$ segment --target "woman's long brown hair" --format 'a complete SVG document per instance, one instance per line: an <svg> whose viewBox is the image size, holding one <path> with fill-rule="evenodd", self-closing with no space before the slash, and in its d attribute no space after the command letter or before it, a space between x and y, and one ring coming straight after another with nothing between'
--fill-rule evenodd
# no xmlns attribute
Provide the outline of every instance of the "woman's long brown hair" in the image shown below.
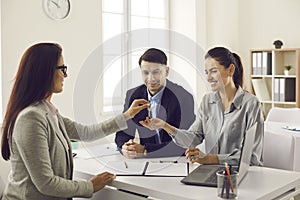
<svg viewBox="0 0 300 200"><path fill-rule="evenodd" d="M3 123L2 134L1 150L2 156L5 160L9 160L11 154L10 149L10 145L12 138L14 127L18 114L25 108L30 105L34 103L42 100L51 95L53 83L54 75L57 64L62 52L62 48L58 44L52 43L38 43L28 48L23 55L20 62L18 70L12 90L8 103Z"/></svg>

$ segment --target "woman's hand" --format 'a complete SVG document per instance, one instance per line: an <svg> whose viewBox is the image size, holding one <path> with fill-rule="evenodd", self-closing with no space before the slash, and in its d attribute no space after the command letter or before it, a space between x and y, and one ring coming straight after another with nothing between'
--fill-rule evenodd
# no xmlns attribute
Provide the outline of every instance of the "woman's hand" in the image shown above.
<svg viewBox="0 0 300 200"><path fill-rule="evenodd" d="M106 185L115 179L115 175L111 173L107 172L105 172L100 174L99 174L91 178L90 180L93 184L94 192L96 192L100 190L106 186L104 185Z"/></svg>
<svg viewBox="0 0 300 200"><path fill-rule="evenodd" d="M196 162L200 163L200 158L203 158L207 155L205 154L197 148L188 148L185 153L186 157L186 158L190 160L190 162L194 163Z"/></svg>
<svg viewBox="0 0 300 200"><path fill-rule="evenodd" d="M190 160L190 162L194 163L196 162L202 164L219 164L219 161L217 155L213 154L206 154L202 152L202 151L197 148L188 148L185 153L186 154L186 158Z"/></svg>
<svg viewBox="0 0 300 200"><path fill-rule="evenodd" d="M158 118L151 118L151 119L147 117L146 118L146 119L142 121L139 121L139 123L145 127L146 127L151 130L154 130L162 128L163 129L168 133L171 135L174 133L175 129L176 128L172 126L166 122Z"/></svg>
<svg viewBox="0 0 300 200"><path fill-rule="evenodd" d="M145 117L147 118L144 121L140 121L139 123L151 130L155 130L160 128L164 128L164 127L166 123L166 122L158 118L152 118L150 119L149 117Z"/></svg>
<svg viewBox="0 0 300 200"><path fill-rule="evenodd" d="M129 107L127 111L124 112L124 115L127 120L132 118L138 113L142 110L149 107L150 105L150 104L147 100L143 99L135 99L132 103L130 107Z"/></svg>

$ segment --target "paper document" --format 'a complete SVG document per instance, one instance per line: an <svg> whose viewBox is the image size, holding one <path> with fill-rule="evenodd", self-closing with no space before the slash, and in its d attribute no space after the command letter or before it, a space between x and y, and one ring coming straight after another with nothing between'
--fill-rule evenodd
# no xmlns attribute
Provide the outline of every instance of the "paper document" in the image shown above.
<svg viewBox="0 0 300 200"><path fill-rule="evenodd" d="M93 158L105 156L116 155L120 154L115 144L105 144L107 145L100 144L102 145L97 145L89 147L80 148L72 151L77 154L76 157L83 158Z"/></svg>
<svg viewBox="0 0 300 200"><path fill-rule="evenodd" d="M187 176L189 170L188 169L189 165L186 163L174 163L168 162L170 163L150 162L145 162L131 161L125 160L127 161L112 161L108 162L104 168L101 170L106 171L116 174L117 175L125 176L123 175L134 176L153 176L174 177L183 177Z"/></svg>
<svg viewBox="0 0 300 200"><path fill-rule="evenodd" d="M188 175L188 169L186 169L190 166L186 163L159 163L149 162L149 164L145 173L146 176L169 176L180 177L184 177Z"/></svg>
<svg viewBox="0 0 300 200"><path fill-rule="evenodd" d="M103 169L105 171L107 171L113 173L117 175L142 175L140 176L144 175L146 169L148 164L148 162L129 161L125 161L119 160L121 161L111 161L107 163Z"/></svg>

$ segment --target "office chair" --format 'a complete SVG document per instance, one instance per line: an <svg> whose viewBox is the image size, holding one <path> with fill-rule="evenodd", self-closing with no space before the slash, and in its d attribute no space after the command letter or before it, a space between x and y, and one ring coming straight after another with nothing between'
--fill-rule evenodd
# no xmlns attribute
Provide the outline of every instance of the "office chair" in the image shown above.
<svg viewBox="0 0 300 200"><path fill-rule="evenodd" d="M267 116L266 121L267 122L271 121L272 122L278 122L287 123L291 125L300 125L300 108L286 108L272 107Z"/></svg>
<svg viewBox="0 0 300 200"><path fill-rule="evenodd" d="M264 151L263 149L264 166L274 168L288 170L294 170L294 146L295 144L293 136L290 134L285 134L279 127L278 132L265 130L264 135ZM281 123L293 126L294 125L300 126L300 108L283 108L273 107L269 112L266 119L266 125L269 121L268 127L273 122Z"/></svg>
<svg viewBox="0 0 300 200"><path fill-rule="evenodd" d="M263 166L272 168L288 170L293 171L294 155L294 147L293 136L291 135L287 135L279 133L270 133L265 131L264 138L263 160Z"/></svg>

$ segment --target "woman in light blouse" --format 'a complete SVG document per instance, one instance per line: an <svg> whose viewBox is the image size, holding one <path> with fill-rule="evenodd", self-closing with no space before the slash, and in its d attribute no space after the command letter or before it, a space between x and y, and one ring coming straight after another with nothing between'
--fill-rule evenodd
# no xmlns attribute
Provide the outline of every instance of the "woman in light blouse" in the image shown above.
<svg viewBox="0 0 300 200"><path fill-rule="evenodd" d="M95 140L104 137L121 129L127 128L126 120L132 118L140 111L148 107L150 102L143 100L135 100L126 112L102 123L87 126L78 123L62 116L51 102L52 94L62 92L63 88L63 82L67 75L67 66L64 65L61 46L53 43L38 43L27 49L21 60L7 108L4 120L2 132L2 157L6 160L10 160L11 166L11 170L8 182L2 198L4 200L14 199L15 200L52 200L56 199L63 200L71 199L73 197L90 197L114 179L114 174L106 172L98 174L87 181L78 181L72 180L73 176L73 160L70 139L81 140Z"/></svg>
<svg viewBox="0 0 300 200"><path fill-rule="evenodd" d="M178 129L158 118L148 119L139 123L151 129L163 128L172 136L177 145L187 148L186 152L186 156L192 163L197 162L203 164L222 164L226 162L233 165L238 165L245 132L248 129L257 122L256 133L251 160L251 164L261 166L263 162L262 154L263 150L263 116L260 102L255 96L247 92L242 89L243 83L243 67L239 56L223 47L216 47L209 50L205 56L205 72L207 76L207 80L213 92L204 95L195 121L188 130ZM205 141L205 153L195 147Z"/></svg>

